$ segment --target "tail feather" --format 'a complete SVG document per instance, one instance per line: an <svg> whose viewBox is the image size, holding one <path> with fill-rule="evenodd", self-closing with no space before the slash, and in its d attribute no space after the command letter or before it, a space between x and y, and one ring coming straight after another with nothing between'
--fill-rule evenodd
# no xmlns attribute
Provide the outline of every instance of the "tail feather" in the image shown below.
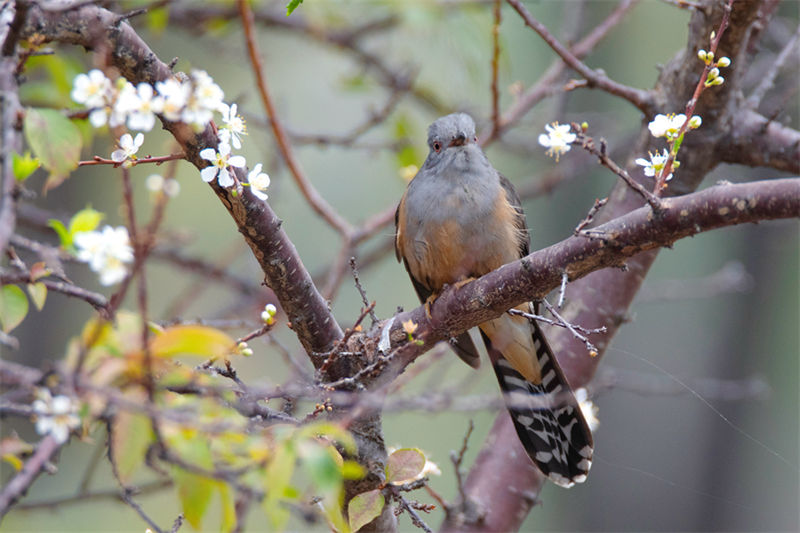
<svg viewBox="0 0 800 533"><path fill-rule="evenodd" d="M501 387L506 397L506 402L517 433L530 458L549 479L558 485L567 488L586 479L592 463L593 445L591 433L575 398L538 324L533 324L533 338L537 357L541 370L542 380L539 385L529 382L502 357L495 358L494 369Z"/></svg>

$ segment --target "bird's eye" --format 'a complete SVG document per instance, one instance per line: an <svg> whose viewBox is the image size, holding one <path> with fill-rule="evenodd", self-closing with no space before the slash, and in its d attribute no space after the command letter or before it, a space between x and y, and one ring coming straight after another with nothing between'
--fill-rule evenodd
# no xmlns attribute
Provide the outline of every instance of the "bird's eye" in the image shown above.
<svg viewBox="0 0 800 533"><path fill-rule="evenodd" d="M478 140L477 136L474 136L473 141L473 142L477 143L478 141Z"/></svg>
<svg viewBox="0 0 800 533"><path fill-rule="evenodd" d="M432 145L433 148L435 152L439 153L441 150L442 145L441 144L439 141L434 141Z"/></svg>

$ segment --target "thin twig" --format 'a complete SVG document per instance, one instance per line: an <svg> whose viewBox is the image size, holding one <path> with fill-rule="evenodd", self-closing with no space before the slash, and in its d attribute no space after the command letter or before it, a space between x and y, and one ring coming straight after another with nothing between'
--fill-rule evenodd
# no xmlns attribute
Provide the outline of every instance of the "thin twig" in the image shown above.
<svg viewBox="0 0 800 533"><path fill-rule="evenodd" d="M574 70L583 76L589 83L591 87L598 87L613 95L618 96L628 101L642 111L648 112L651 107L651 96L647 91L623 85L609 78L604 72L591 69L583 63L566 47L559 42L549 31L546 26L534 18L520 0L507 0L510 5L519 13L526 25L532 29Z"/></svg>
<svg viewBox="0 0 800 533"><path fill-rule="evenodd" d="M256 41L254 18L250 5L246 0L236 0L243 26L248 54L256 80L258 91L266 112L269 118L278 147L294 179L310 206L340 234L347 235L352 231L351 225L334 210L312 185L303 171L295 155L286 133L278 117L267 83L261 58Z"/></svg>
<svg viewBox="0 0 800 533"><path fill-rule="evenodd" d="M561 308L564 302L565 296L566 287L569 277L568 273L566 271L562 273L562 279L559 292L559 296L557 304L557 308Z"/></svg>
<svg viewBox="0 0 800 533"><path fill-rule="evenodd" d="M714 65L713 61L706 63L695 89L692 98L688 101L684 112L685 118L684 122L675 137L677 139L681 139L687 130L700 96L704 90L707 78ZM717 50L723 34L728 26L734 0L728 0L723 9L723 15L718 29L710 46L709 54L713 57L717 57ZM667 177L671 175L675 158L675 151L671 149L663 168L656 178L655 191L655 195L660 195L662 191L666 186Z"/></svg>
<svg viewBox="0 0 800 533"><path fill-rule="evenodd" d="M759 83L748 98L746 103L753 109L757 109L768 90L773 86L776 76L782 69L788 58L798 53L796 44L800 38L800 24L797 29L777 56L771 66L767 70Z"/></svg>
<svg viewBox="0 0 800 533"><path fill-rule="evenodd" d="M495 131L499 130L500 115L499 106L499 89L498 87L500 46L499 39L501 20L501 0L495 0L494 4L493 13L494 20L492 28L492 47L493 45L491 64L491 110L492 130Z"/></svg>
<svg viewBox="0 0 800 533"><path fill-rule="evenodd" d="M146 157L134 159L130 159L123 161L116 161L98 156L94 156L92 160L80 161L77 166L110 165L117 169L122 166L129 167L135 166L141 164L152 163L159 165L169 161L182 160L186 158L186 156L183 152L178 154L171 154L164 156Z"/></svg>
<svg viewBox="0 0 800 533"><path fill-rule="evenodd" d="M595 345L592 343L583 335L579 331L579 327L572 324L562 317L554 307L545 299L542 300L547 309L559 322L563 323L564 327L568 330L578 339L583 342L587 350L591 356L597 355L598 351ZM602 327L595 330L587 330L591 333L602 333L606 331L606 327ZM582 331L588 331L583 328L580 328Z"/></svg>
<svg viewBox="0 0 800 533"><path fill-rule="evenodd" d="M661 212L662 208L660 199L632 178L627 171L623 169L607 155L606 145L604 140L601 139L599 149L595 144L593 138L585 134L581 126L572 123L572 129L576 136L576 143L580 145L583 149L597 157L601 164L618 176L632 189L641 196L650 206L655 213Z"/></svg>
<svg viewBox="0 0 800 533"><path fill-rule="evenodd" d="M33 454L25 463L20 471L12 478L5 485L0 492L0 520L4 517L14 503L27 492L30 487L39 475L46 467L53 455L60 449L61 445L53 436L47 435L40 441Z"/></svg>
<svg viewBox="0 0 800 533"><path fill-rule="evenodd" d="M351 257L349 262L356 287L362 299L365 308L369 309L369 311L372 323L373 328L379 320L374 311L375 302L370 303L367 297L367 294L360 281L355 257Z"/></svg>
<svg viewBox="0 0 800 533"><path fill-rule="evenodd" d="M513 308L508 310L508 313L512 315L523 316L523 317L550 325L569 329L568 323L562 319L553 320L537 314L526 312ZM569 324L576 330L586 334L591 334L602 333L606 331L606 327L594 328L590 329L574 324Z"/></svg>
<svg viewBox="0 0 800 533"><path fill-rule="evenodd" d="M469 439L474 429L474 422L470 418L467 430L464 436L460 450L457 454L453 450L450 455L450 458L454 466L459 494L462 502L466 502L467 498L462 470L461 469L468 446Z"/></svg>
<svg viewBox="0 0 800 533"><path fill-rule="evenodd" d="M573 231L573 235L578 236L584 229L587 226L593 221L594 217L597 213L608 201L608 197L601 199L596 199L592 207L589 211L586 216L576 227ZM560 305L557 307L561 307Z"/></svg>

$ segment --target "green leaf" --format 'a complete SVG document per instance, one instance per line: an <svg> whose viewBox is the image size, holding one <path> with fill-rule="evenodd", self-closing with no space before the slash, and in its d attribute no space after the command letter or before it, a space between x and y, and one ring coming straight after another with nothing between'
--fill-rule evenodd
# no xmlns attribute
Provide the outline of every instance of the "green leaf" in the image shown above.
<svg viewBox="0 0 800 533"><path fill-rule="evenodd" d="M310 424L302 428L298 432L298 438L302 439L310 437L321 436L337 441L343 447L346 452L353 454L357 453L357 447L353 436L345 429L341 426L330 422L323 421Z"/></svg>
<svg viewBox="0 0 800 533"><path fill-rule="evenodd" d="M348 523L344 517L340 502L337 499L332 501L328 500L322 502L323 511L326 519L328 520L331 530L340 533L350 533L351 530Z"/></svg>
<svg viewBox="0 0 800 533"><path fill-rule="evenodd" d="M178 467L174 467L172 472L185 517L195 529L202 529L202 519L207 510L218 482L203 476L188 472ZM189 463L205 469L213 469L213 462L208 441L193 433L184 440L173 442L179 450L182 458Z"/></svg>
<svg viewBox="0 0 800 533"><path fill-rule="evenodd" d="M181 354L192 355L208 359L224 358L231 354L236 346L235 341L225 333L214 328L202 326L172 326L153 339L150 348L152 354L158 357L171 358Z"/></svg>
<svg viewBox="0 0 800 533"><path fill-rule="evenodd" d="M51 173L45 185L45 191L56 186L68 177L69 173L78 167L82 142L80 131L72 122L58 111L52 109L28 108L24 119L24 132L27 142L44 167Z"/></svg>
<svg viewBox="0 0 800 533"><path fill-rule="evenodd" d="M412 480L422 472L426 460L424 455L417 449L406 448L397 450L388 457L386 467L386 479L387 483L400 484Z"/></svg>
<svg viewBox="0 0 800 533"><path fill-rule="evenodd" d="M218 482L217 485L219 492L222 511L220 530L225 532L234 530L237 523L235 504L235 500L233 492L229 484L222 482Z"/></svg>
<svg viewBox="0 0 800 533"><path fill-rule="evenodd" d="M149 419L144 415L125 410L121 410L113 419L111 436L112 440L112 459L116 465L121 481L126 484L143 463L149 446L154 440L152 429ZM142 402L146 400L144 394L138 394L136 400ZM130 394L126 394L127 399L132 399Z"/></svg>
<svg viewBox="0 0 800 533"><path fill-rule="evenodd" d="M283 530L290 517L290 512L283 502L290 487L291 478L295 467L296 454L292 443L287 441L278 446L275 451L275 455L266 467L264 479L264 487L266 491L266 495L262 503L264 511L268 518L274 530Z"/></svg>
<svg viewBox="0 0 800 533"><path fill-rule="evenodd" d="M27 285L27 289L31 299L38 311L42 309L45 303L47 295L47 288L44 283L40 282L36 282Z"/></svg>
<svg viewBox="0 0 800 533"><path fill-rule="evenodd" d="M72 244L72 237L63 222L57 219L50 219L48 222L48 226L55 230L59 237L61 244L64 248L69 248Z"/></svg>
<svg viewBox="0 0 800 533"><path fill-rule="evenodd" d="M304 467L317 491L327 498L336 495L342 487L342 479L341 470L334 454L339 454L330 446L326 446L316 441L306 441L298 444L298 451Z"/></svg>
<svg viewBox="0 0 800 533"><path fill-rule="evenodd" d="M347 460L343 462L341 467L342 475L343 479L348 480L353 480L362 479L366 473L366 469L361 465L355 461Z"/></svg>
<svg viewBox="0 0 800 533"><path fill-rule="evenodd" d="M385 504L384 497L379 489L374 490L359 494L352 498L348 504L348 512L350 528L354 533L362 527L370 522L380 515Z"/></svg>
<svg viewBox="0 0 800 533"><path fill-rule="evenodd" d="M286 7L287 9L287 16L291 15L293 11L303 3L303 0L290 0Z"/></svg>
<svg viewBox="0 0 800 533"><path fill-rule="evenodd" d="M22 182L28 178L41 165L39 160L31 155L29 151L25 151L25 155L21 155L15 152L12 155L12 167L14 176L17 181Z"/></svg>
<svg viewBox="0 0 800 533"><path fill-rule="evenodd" d="M104 214L89 207L87 207L77 212L71 219L69 225L69 233L71 237L78 233L92 231L97 228L104 217Z"/></svg>
<svg viewBox="0 0 800 533"><path fill-rule="evenodd" d="M672 152L677 155L678 152L682 144L685 134L685 133L676 139L674 145L672 149Z"/></svg>
<svg viewBox="0 0 800 533"><path fill-rule="evenodd" d="M6 334L20 324L27 314L29 307L28 300L21 288L15 285L5 285L0 288L0 325Z"/></svg>

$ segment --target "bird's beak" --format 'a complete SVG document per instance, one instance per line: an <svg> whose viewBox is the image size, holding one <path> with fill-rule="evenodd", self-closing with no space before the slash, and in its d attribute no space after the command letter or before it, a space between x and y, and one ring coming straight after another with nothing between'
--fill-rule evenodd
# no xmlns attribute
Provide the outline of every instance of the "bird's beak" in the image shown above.
<svg viewBox="0 0 800 533"><path fill-rule="evenodd" d="M450 146L462 146L466 144L467 140L467 136L463 133L458 133L452 140L449 145Z"/></svg>

